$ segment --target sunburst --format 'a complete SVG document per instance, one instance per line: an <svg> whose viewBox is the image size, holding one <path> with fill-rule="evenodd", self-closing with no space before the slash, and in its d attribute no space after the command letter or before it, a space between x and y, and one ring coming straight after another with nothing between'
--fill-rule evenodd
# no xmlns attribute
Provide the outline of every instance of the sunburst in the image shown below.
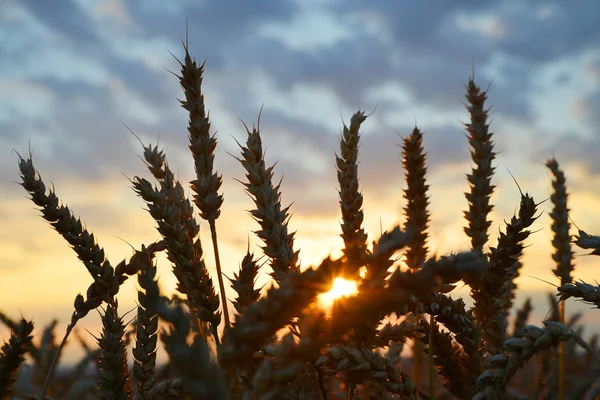
<svg viewBox="0 0 600 400"><path fill-rule="evenodd" d="M342 278L335 278L333 281L331 290L318 296L318 301L320 306L325 309L330 309L334 302L339 299L343 297L349 297L358 293L356 281L347 280Z"/></svg>

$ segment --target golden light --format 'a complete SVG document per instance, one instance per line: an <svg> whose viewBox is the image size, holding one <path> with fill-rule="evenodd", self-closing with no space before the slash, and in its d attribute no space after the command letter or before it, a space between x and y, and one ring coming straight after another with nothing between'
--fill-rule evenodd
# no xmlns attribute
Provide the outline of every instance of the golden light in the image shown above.
<svg viewBox="0 0 600 400"><path fill-rule="evenodd" d="M328 309L333 305L334 301L343 297L348 297L353 295L358 292L356 282L348 280L341 278L335 278L333 282L331 290L318 296L318 301L321 307Z"/></svg>

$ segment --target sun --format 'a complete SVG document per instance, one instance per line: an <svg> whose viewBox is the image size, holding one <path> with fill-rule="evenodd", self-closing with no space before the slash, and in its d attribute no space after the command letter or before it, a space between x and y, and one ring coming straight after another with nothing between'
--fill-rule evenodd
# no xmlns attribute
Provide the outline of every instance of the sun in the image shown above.
<svg viewBox="0 0 600 400"><path fill-rule="evenodd" d="M337 299L344 297L350 297L358 292L356 282L348 280L341 278L334 278L331 290L318 296L318 302L322 308L329 309Z"/></svg>

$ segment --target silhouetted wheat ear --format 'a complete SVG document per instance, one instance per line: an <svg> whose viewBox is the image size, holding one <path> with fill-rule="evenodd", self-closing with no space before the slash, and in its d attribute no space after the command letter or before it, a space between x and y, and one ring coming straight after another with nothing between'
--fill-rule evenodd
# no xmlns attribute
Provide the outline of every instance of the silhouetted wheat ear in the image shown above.
<svg viewBox="0 0 600 400"><path fill-rule="evenodd" d="M156 357L158 334L158 323L159 319L154 305L151 298L148 297L148 292L153 290L154 287L151 282L156 282L155 278L157 271L156 266L153 261L155 255L155 251L159 250L158 246L147 248L144 245L141 250L136 252L136 256L139 256L139 261L141 265L138 280L140 287L138 291L138 301L136 329L136 342L133 352L134 359L133 370L137 388L136 399L145 399L150 398L149 394L153 389L155 385L155 379ZM161 246L167 245L161 242Z"/></svg>
<svg viewBox="0 0 600 400"><path fill-rule="evenodd" d="M204 64L198 66L195 60L190 55L187 40L184 46L185 53L184 64L177 60L181 67L181 74L178 78L185 95L185 100L180 101L182 107L188 111L189 115L188 131L189 135L189 145L194 161L196 178L189 183L195 193L194 201L200 212L200 216L209 222L210 228L222 306L226 326L230 325L229 311L221 266L216 227L216 220L220 214L220 208L223 202L223 195L218 193L222 183L222 178L214 169L214 153L217 143L215 134L211 136L209 116L205 109L204 96L202 92L202 78L204 70Z"/></svg>
<svg viewBox="0 0 600 400"><path fill-rule="evenodd" d="M571 249L571 242L569 216L569 210L567 206L567 200L568 196L566 188L566 179L556 160L553 158L547 161L546 165L550 170L555 178L552 183L553 191L550 198L553 205L552 211L550 215L552 220L551 228L553 232L552 244L554 249L552 257L556 264L555 268L552 272L559 278L562 285L572 282L572 272L574 268L573 261L573 253ZM565 396L565 374L566 364L565 343L560 343L560 354L558 384L558 400L564 400ZM565 324L565 306L563 301L559 306L559 321Z"/></svg>
<svg viewBox="0 0 600 400"><path fill-rule="evenodd" d="M131 389L129 380L127 363L126 348L123 338L125 334L125 327L122 319L117 313L117 302L107 304L106 309L102 317L102 333L98 341L100 352L98 363L102 372L99 377L98 382L98 387L101 399L111 399L120 400L131 399Z"/></svg>
<svg viewBox="0 0 600 400"><path fill-rule="evenodd" d="M342 232L341 236L344 242L343 254L347 257L348 270L345 274L350 279L354 279L367 252L367 235L363 228L364 215L362 207L363 203L363 196L359 190L358 169L358 157L360 136L359 131L361 125L366 119L364 112L358 111L352 116L349 129L344 123L342 135L340 139L340 155L336 155L337 178L339 185L339 201L341 209L342 219L341 226Z"/></svg>
<svg viewBox="0 0 600 400"><path fill-rule="evenodd" d="M249 252L249 248L241 263L241 265L238 273L234 273L234 277L231 281L231 285L233 289L237 294L237 298L232 302L238 315L242 315L247 308L258 301L260 294L260 288L255 288L255 282L261 265L254 258L254 254Z"/></svg>
<svg viewBox="0 0 600 400"><path fill-rule="evenodd" d="M7 398L12 393L11 386L15 381L15 375L17 370L25 359L24 356L27 352L32 340L33 322L22 319L13 329L8 343L5 343L0 350L0 398Z"/></svg>
<svg viewBox="0 0 600 400"><path fill-rule="evenodd" d="M282 208L281 203L280 181L276 186L273 182L273 172L274 166L266 167L259 128L254 128L250 131L245 125L247 136L245 147L238 143L242 153L242 158L235 157L245 169L247 182L243 183L249 196L253 199L256 208L250 211L251 216L260 224L261 229L254 232L264 243L263 252L270 260L271 267L273 271L271 275L276 282L281 282L288 272L299 271L298 258L299 252L293 249L294 239L294 233L288 233L288 223L290 218L289 207Z"/></svg>
<svg viewBox="0 0 600 400"><path fill-rule="evenodd" d="M468 140L471 147L471 154L472 160L475 165L467 176L471 192L465 194L469 204L469 209L464 213L469 225L465 228L465 232L471 239L471 246L473 250L482 250L488 239L487 231L492 222L486 218L493 207L489 202L495 186L490 183L495 169L492 165L495 155L492 138L493 134L489 130L487 119L489 110L485 108L485 102L487 98L487 92L482 92L471 77L467 85L466 99L468 103L466 107L470 115L470 122L465 124L468 135Z"/></svg>
<svg viewBox="0 0 600 400"><path fill-rule="evenodd" d="M571 274L574 268L573 261L573 253L571 249L571 241L569 217L569 211L567 204L568 194L566 188L566 178L558 163L555 159L550 159L546 164L555 178L552 183L553 191L550 198L553 205L552 211L550 215L552 220L551 228L553 232L553 236L552 243L554 250L552 257L556 264L556 268L552 271L561 281L561 286L572 281Z"/></svg>
<svg viewBox="0 0 600 400"><path fill-rule="evenodd" d="M80 220L75 218L68 207L62 205L52 189L46 195L46 187L33 165L31 158L25 160L19 156L19 164L22 180L21 184L29 193L33 202L41 208L43 218L47 220L52 226L71 246L94 279L93 292L104 301L108 301L109 293L113 296L118 293L119 285L126 280L126 276L114 277L113 269L106 257L103 249L97 244L93 233L89 233L83 226Z"/></svg>
<svg viewBox="0 0 600 400"><path fill-rule="evenodd" d="M406 263L412 269L421 267L427 256L427 248L426 244L428 236L426 231L428 227L430 214L427 208L429 204L429 198L427 194L429 187L426 182L426 157L422 142L423 136L421 131L415 127L411 134L403 140L402 152L403 158L403 164L405 171L406 189L404 189L404 197L407 203L404 208L404 212L406 220L406 226L411 228L414 232L406 253Z"/></svg>
<svg viewBox="0 0 600 400"><path fill-rule="evenodd" d="M185 198L183 189L180 183L175 180L172 172L166 163L164 153L151 145L144 146L144 158L150 171L159 182L160 188L155 187L144 178L134 177L132 182L135 192L147 202L149 212L158 223L157 229L165 239L168 259L173 263L173 272L178 281L177 289L180 293L188 295L186 301L200 321L210 323L211 332L215 340L219 341L217 328L221 320L221 315L218 310L220 303L204 262L202 245L198 236L199 228L193 216L193 209L189 201Z"/></svg>
<svg viewBox="0 0 600 400"><path fill-rule="evenodd" d="M421 267L427 256L427 248L426 244L428 236L427 230L429 221L428 202L426 178L426 156L423 148L421 131L415 127L410 135L403 140L402 148L403 164L405 172L406 189L402 190L406 203L404 208L405 226L413 230L413 235L405 254L405 261L409 268L416 269ZM422 366L424 349L422 341L415 341L413 354L414 366L414 379L416 386L420 388ZM429 366L430 390L434 391L434 371L433 352L428 352ZM432 331L424 337L428 337L432 340L428 345L433 346L435 326L435 319L431 317L429 326ZM431 392L430 397L435 396Z"/></svg>

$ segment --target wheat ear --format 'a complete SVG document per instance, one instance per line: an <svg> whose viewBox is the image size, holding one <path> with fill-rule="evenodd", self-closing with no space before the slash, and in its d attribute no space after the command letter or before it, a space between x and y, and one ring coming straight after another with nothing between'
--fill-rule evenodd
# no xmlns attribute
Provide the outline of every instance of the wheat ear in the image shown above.
<svg viewBox="0 0 600 400"><path fill-rule="evenodd" d="M556 264L556 268L553 271L554 275L558 277L562 285L572 282L572 272L574 268L573 261L573 253L571 249L571 237L569 232L570 227L567 203L568 194L566 190L566 178L557 161L554 158L547 161L546 165L550 170L554 178L552 183L553 191L550 198L553 205L552 211L550 215L552 220L551 228L553 233L552 243L554 250L552 257ZM559 365L558 394L559 400L564 400L565 396L565 374L566 364L565 345L563 341L559 348ZM559 321L565 324L565 302L561 302L559 307Z"/></svg>
<svg viewBox="0 0 600 400"><path fill-rule="evenodd" d="M593 249L591 255L600 255L600 236L592 235L587 234L586 232L579 229L578 231L578 235L575 235L575 239L574 243L579 247L585 249Z"/></svg>
<svg viewBox="0 0 600 400"><path fill-rule="evenodd" d="M495 157L492 138L493 133L489 131L487 120L489 110L485 108L485 102L488 94L475 84L474 77L470 77L467 87L466 99L468 103L467 108L470 115L470 122L465 125L468 135L468 140L471 147L471 156L475 166L467 177L471 192L465 194L469 204L469 209L464 214L469 224L465 229L466 234L471 238L471 246L473 250L482 250L488 239L487 231L492 222L486 218L493 207L489 202L495 186L490 183L495 168L491 165Z"/></svg>
<svg viewBox="0 0 600 400"><path fill-rule="evenodd" d="M150 291L155 287L150 282L155 281L157 270L156 266L153 261L156 251L161 250L165 244L160 242L160 246L151 246L147 247L143 246L141 250L136 252L142 266L138 275L138 282L140 286L140 290L138 290L138 301L136 329L136 342L133 352L134 359L133 370L133 374L135 377L137 389L136 400L150 400L149 392L154 388L155 384L156 354L157 348L158 316L148 296L148 291Z"/></svg>
<svg viewBox="0 0 600 400"><path fill-rule="evenodd" d="M366 119L364 112L358 111L352 116L349 129L344 123L340 144L340 156L336 155L337 178L339 185L339 201L341 209L342 219L341 226L342 232L341 236L344 242L343 254L347 257L348 270L345 274L351 279L355 278L367 252L367 235L362 226L364 218L363 206L363 194L359 191L358 170L358 157L360 136L359 131L361 125Z"/></svg>
<svg viewBox="0 0 600 400"><path fill-rule="evenodd" d="M428 200L427 191L429 187L426 183L426 157L422 142L422 133L416 126L410 135L403 140L402 151L406 182L407 186L404 190L404 197L407 202L404 211L407 228L409 225L414 232L411 240L408 244L406 254L406 262L409 268L414 269L421 268L427 256L427 248L426 244L428 236L427 230L429 221ZM415 348L413 356L414 364L414 377L415 385L419 388L422 357L422 341L415 341ZM435 398L435 384L436 376L433 357L433 352L429 351L428 356L429 390L429 398ZM435 319L431 314L429 325L431 332L427 337L434 341ZM428 347L434 347L432 341Z"/></svg>
<svg viewBox="0 0 600 400"><path fill-rule="evenodd" d="M238 273L234 273L234 278L230 280L232 289L237 293L237 297L233 303L235 309L238 315L242 315L249 306L257 302L260 296L260 288L255 288L255 282L261 265L254 258L254 254L249 252L249 247L241 263L240 268Z"/></svg>
<svg viewBox="0 0 600 400"><path fill-rule="evenodd" d="M506 227L506 233L500 233L497 247L491 248L489 253L490 267L483 274L481 285L473 288L474 297L476 301L474 308L475 317L481 323L485 350L492 355L498 354L499 350L507 336L506 332L507 328L506 315L504 311L505 300L509 287L509 283L514 279L512 266L516 263L524 247L523 243L529 236L531 231L527 230L539 216L535 215L537 211L537 205L528 194L521 194L521 204L519 209L518 216L513 216L511 220Z"/></svg>
<svg viewBox="0 0 600 400"><path fill-rule="evenodd" d="M202 89L202 84L204 68L204 64L199 65L190 57L186 31L186 41L184 45L185 55L183 63L177 60L181 67L181 75L177 76L185 96L185 100L180 101L181 105L189 114L188 130L189 136L189 148L193 156L196 175L195 179L189 183L194 193L194 202L200 211L200 216L209 222L214 253L224 318L226 328L230 325L229 312L219 253L216 226L216 220L220 214L220 208L223 202L223 195L218 193L222 183L222 178L214 169L214 152L217 143L215 135L210 135L210 126L209 115L206 111Z"/></svg>
<svg viewBox="0 0 600 400"><path fill-rule="evenodd" d="M247 182L243 183L247 191L257 207L249 212L262 228L254 233L264 242L263 250L265 255L271 260L272 276L279 284L288 272L299 271L298 258L298 251L293 250L294 233L288 233L289 207L282 208L281 203L280 181L277 185L273 184L273 172L274 166L266 167L264 157L259 123L258 128L253 128L251 132L244 123L247 134L246 145L245 147L238 143L242 153L242 158L235 157L242 165L246 171Z"/></svg>
<svg viewBox="0 0 600 400"><path fill-rule="evenodd" d="M89 233L83 226L80 220L75 218L69 208L61 204L53 189L46 195L46 186L35 169L31 158L23 159L19 154L19 167L22 179L21 184L30 195L33 202L41 208L43 218L47 220L52 226L71 246L94 279L88 290L86 300L79 294L74 301L75 309L62 341L49 368L47 377L42 389L42 399L44 395L60 353L70 333L78 321L86 315L91 310L96 308L104 301L108 301L119 292L119 287L127 278L126 274L136 274L124 263L120 264L120 268L115 271L105 256L104 250L97 244L93 233Z"/></svg>
<svg viewBox="0 0 600 400"><path fill-rule="evenodd" d="M491 358L487 366L487 370L477 379L477 393L472 400L496 400L502 397L505 392L507 384L521 366L533 356L540 351L557 346L560 342L572 339L591 353L593 352L588 343L584 341L574 332L559 322L551 321L544 321L544 328L528 325L522 328L515 337L506 340L502 347L502 351ZM595 359L598 363L598 355Z"/></svg>
<svg viewBox="0 0 600 400"><path fill-rule="evenodd" d="M114 302L108 303L105 311L102 317L102 322L103 328L101 336L98 340L98 344L100 349L99 362L101 373L98 378L98 385L100 397L107 400L131 400L131 390L128 369L125 343L123 337L125 334L125 327L122 319L117 312L118 303L115 299Z"/></svg>
<svg viewBox="0 0 600 400"><path fill-rule="evenodd" d="M172 172L166 162L164 153L151 145L144 146L144 158L150 171L160 184L160 188L154 187L150 182L143 178L135 177L132 182L134 190L147 202L149 212L158 223L157 229L165 239L168 259L173 263L173 271L178 281L177 288L179 292L187 295L186 302L200 321L210 323L211 332L218 344L219 340L217 328L221 320L221 315L219 311L219 300L204 262L202 246L198 237L199 228L193 216L193 208L189 201L185 198L182 186L175 180Z"/></svg>
<svg viewBox="0 0 600 400"><path fill-rule="evenodd" d="M8 343L5 343L0 350L0 398L7 398L12 393L11 386L15 381L15 375L18 368L24 360L24 357L32 340L31 332L33 331L33 323L22 319L11 332L11 336Z"/></svg>

